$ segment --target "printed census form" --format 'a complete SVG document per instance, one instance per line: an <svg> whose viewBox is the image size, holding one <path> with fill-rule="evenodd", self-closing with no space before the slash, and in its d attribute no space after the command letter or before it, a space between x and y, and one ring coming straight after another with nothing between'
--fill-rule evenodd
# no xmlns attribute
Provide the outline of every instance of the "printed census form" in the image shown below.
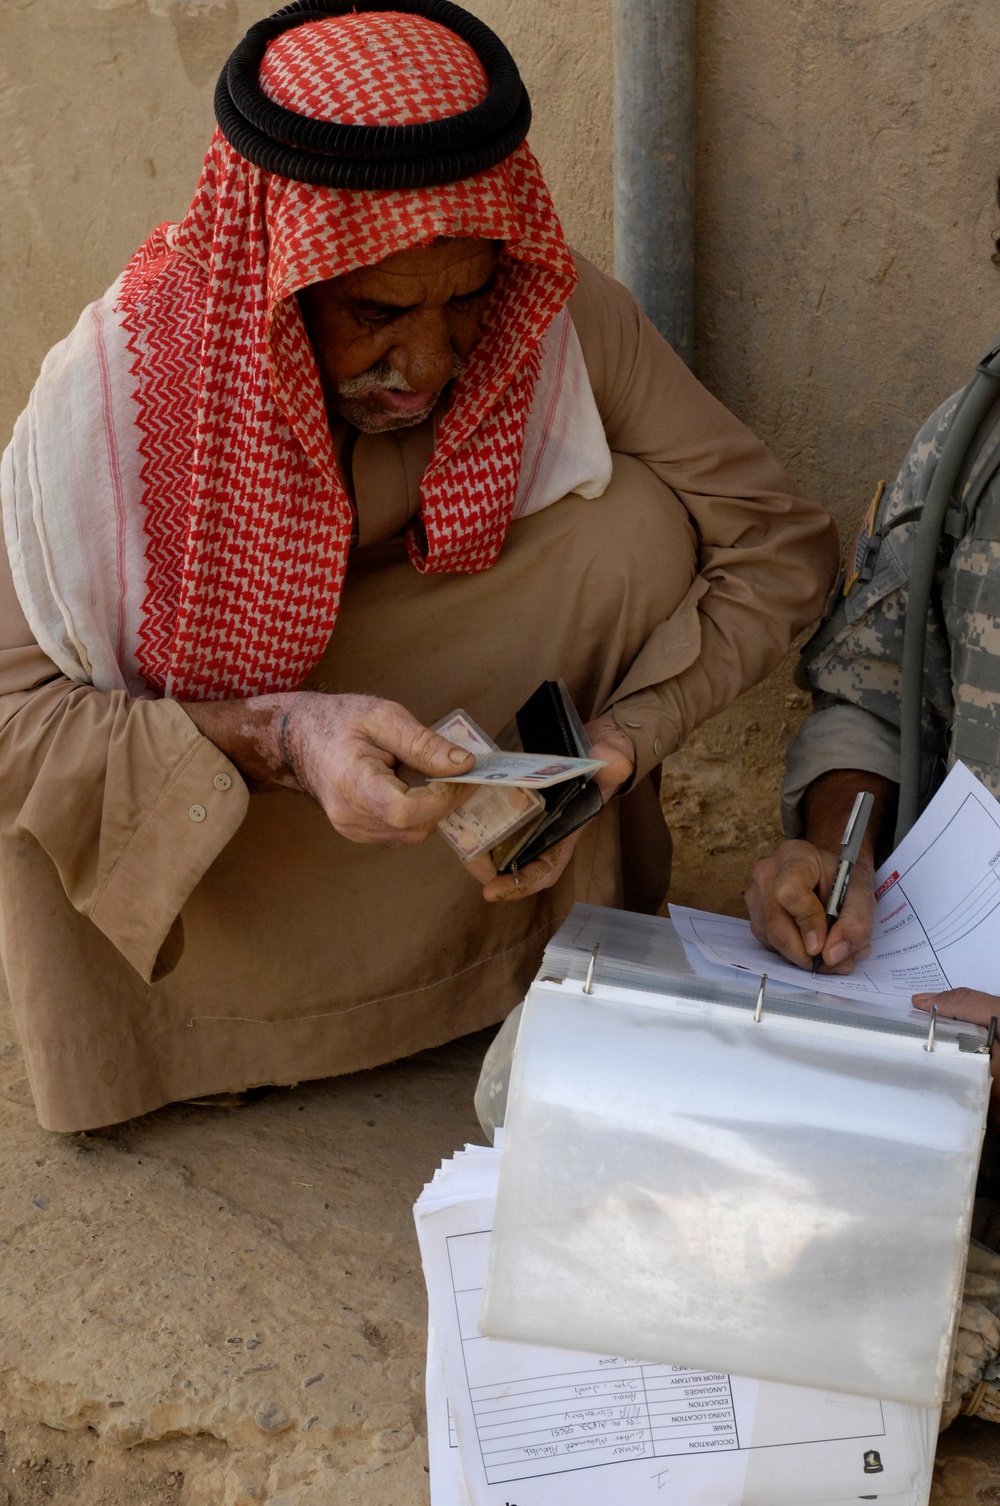
<svg viewBox="0 0 1000 1506"><path fill-rule="evenodd" d="M477 1327L489 1241L488 1231L448 1236L447 1251L477 1443L487 1481L494 1484L630 1460L739 1449L737 1406L728 1374L645 1364L621 1358L584 1356L545 1349L521 1375L513 1375L510 1350L517 1347L480 1337ZM884 1432L879 1402L867 1403L864 1433ZM744 1394L741 1400L751 1423L753 1398Z"/></svg>
<svg viewBox="0 0 1000 1506"><path fill-rule="evenodd" d="M625 1500L638 1506L749 1506L756 1501L789 1505L874 1494L917 1502L933 1433L927 1412L870 1399L758 1382L712 1371L498 1341L479 1335L478 1320L488 1256L493 1197L481 1195L415 1210L430 1301L432 1340L429 1346L428 1401L433 1506L608 1506ZM864 1460L875 1450L879 1488L869 1487Z"/></svg>
<svg viewBox="0 0 1000 1506"><path fill-rule="evenodd" d="M898 984L914 991L965 986L994 992L996 985L996 960L1000 950L1000 804L963 764L954 767L928 807L876 876L875 950Z"/></svg>

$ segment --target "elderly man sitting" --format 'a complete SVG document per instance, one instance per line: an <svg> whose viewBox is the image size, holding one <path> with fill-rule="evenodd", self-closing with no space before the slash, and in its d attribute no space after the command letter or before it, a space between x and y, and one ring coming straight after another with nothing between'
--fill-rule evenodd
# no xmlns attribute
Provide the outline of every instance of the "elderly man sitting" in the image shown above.
<svg viewBox="0 0 1000 1506"><path fill-rule="evenodd" d="M800 496L769 452L699 386L621 288L569 252L526 136L530 110L512 59L491 31L445 0L421 0L402 14L381 3L309 0L255 26L230 60L216 96L218 126L188 215L153 232L116 283L49 356L3 462L3 500L10 565L0 584L0 861L4 958L37 1110L44 1125L71 1131L121 1119L182 1097L359 1069L497 1022L522 995L546 940L576 898L621 903L623 853L632 902L655 907L665 892L670 857L652 776L691 730L767 672L821 605L836 562L828 516ZM562 677L590 725L606 808L586 829L514 876L465 871L433 827L461 798L454 785L409 786L399 768L437 777L468 768L468 755L428 728L458 706L495 737L541 680Z"/></svg>

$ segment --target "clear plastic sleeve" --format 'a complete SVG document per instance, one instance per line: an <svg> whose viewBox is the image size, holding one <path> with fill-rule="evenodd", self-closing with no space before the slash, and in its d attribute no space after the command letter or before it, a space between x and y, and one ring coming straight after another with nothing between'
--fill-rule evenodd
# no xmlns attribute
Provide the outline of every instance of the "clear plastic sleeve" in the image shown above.
<svg viewBox="0 0 1000 1506"><path fill-rule="evenodd" d="M527 999L514 1056L504 1155L481 1328L486 1335L718 1369L791 1384L865 1394L930 1407L940 1405L963 1277L972 1200L989 1086L989 1061L951 1036L930 1052L906 1021L897 1033L840 1022L818 1010L768 1011L754 1023L751 989L740 1005L713 1001L710 987L693 983L673 995L597 985L589 998L568 978L535 984Z"/></svg>

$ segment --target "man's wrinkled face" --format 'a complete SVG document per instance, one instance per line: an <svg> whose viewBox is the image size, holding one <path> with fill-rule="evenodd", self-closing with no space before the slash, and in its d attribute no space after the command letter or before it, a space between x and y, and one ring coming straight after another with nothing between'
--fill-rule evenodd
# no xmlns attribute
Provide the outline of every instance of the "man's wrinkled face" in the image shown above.
<svg viewBox="0 0 1000 1506"><path fill-rule="evenodd" d="M500 250L494 242L477 239L447 239L396 254L379 263L303 289L297 297L321 375L327 405L364 433L374 433L418 425L429 415L445 387L459 375L477 339L497 271Z"/></svg>

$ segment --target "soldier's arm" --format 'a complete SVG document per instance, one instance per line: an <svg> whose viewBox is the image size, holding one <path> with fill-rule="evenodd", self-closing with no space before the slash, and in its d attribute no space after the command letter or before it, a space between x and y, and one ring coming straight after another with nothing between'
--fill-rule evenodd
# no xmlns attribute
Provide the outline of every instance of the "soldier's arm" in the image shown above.
<svg viewBox="0 0 1000 1506"><path fill-rule="evenodd" d="M813 692L814 708L789 746L782 796L783 824L788 841L756 865L746 899L754 931L761 941L805 969L820 953L828 970L849 974L869 943L875 904L872 880L876 863L886 854L892 838L900 760L899 687L908 581L917 524L957 400L951 398L931 417L915 438L891 489L878 488L847 557L846 578L831 603L826 617L803 653L802 676ZM951 710L950 650L938 603L934 601L926 624L924 748L927 776L942 754ZM844 825L858 790L870 790L876 797L863 848L838 922L828 932L824 905L835 875Z"/></svg>

